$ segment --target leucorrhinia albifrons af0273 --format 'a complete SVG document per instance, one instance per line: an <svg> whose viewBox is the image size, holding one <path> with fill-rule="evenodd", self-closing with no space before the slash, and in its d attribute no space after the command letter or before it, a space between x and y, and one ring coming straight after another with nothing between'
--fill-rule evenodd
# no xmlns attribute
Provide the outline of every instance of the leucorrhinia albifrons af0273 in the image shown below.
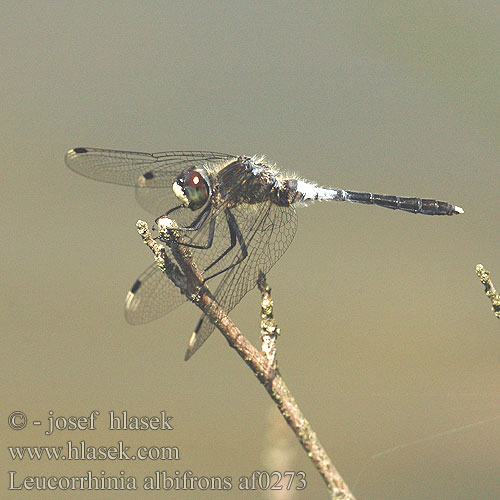
<svg viewBox="0 0 500 500"><path fill-rule="evenodd" d="M65 156L66 165L72 170L82 175L96 180L135 187L137 202L155 216L172 214L183 236L180 242L192 251L193 259L206 281L220 275L220 281L213 295L222 308L229 312L238 304L246 293L256 286L259 272L267 273L288 248L295 234L297 226L296 204L319 200L349 201L427 215L450 215L464 213L460 207L437 200L376 194L321 187L292 175L286 175L260 157L251 157L204 151L173 151L154 154L79 147L71 150ZM125 317L130 324L139 324L149 322L173 310L186 299L154 262L134 283L126 298ZM190 358L208 338L215 328L206 316L201 316L189 344L185 359Z"/></svg>

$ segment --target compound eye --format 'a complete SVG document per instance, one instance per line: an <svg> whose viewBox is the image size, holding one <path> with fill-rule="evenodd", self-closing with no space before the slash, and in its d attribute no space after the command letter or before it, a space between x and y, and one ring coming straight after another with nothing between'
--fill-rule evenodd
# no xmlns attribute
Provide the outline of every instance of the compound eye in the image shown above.
<svg viewBox="0 0 500 500"><path fill-rule="evenodd" d="M185 176L184 180L184 184L186 187L197 188L199 187L202 182L204 182L204 181L200 174L196 171L189 171Z"/></svg>
<svg viewBox="0 0 500 500"><path fill-rule="evenodd" d="M209 191L207 183L199 171L192 170L185 173L184 180L184 194L188 201L188 207L192 210L196 210L202 207L207 202L209 195Z"/></svg>

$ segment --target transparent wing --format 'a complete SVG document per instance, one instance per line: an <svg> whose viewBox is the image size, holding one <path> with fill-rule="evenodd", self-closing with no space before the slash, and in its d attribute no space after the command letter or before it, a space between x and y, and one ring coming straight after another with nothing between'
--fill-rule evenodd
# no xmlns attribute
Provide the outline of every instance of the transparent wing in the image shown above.
<svg viewBox="0 0 500 500"><path fill-rule="evenodd" d="M65 156L65 163L70 169L79 174L99 181L135 187L137 202L152 214L159 215L172 207L173 203L178 204L178 200L174 196L171 188L173 182L184 168L190 165L197 166L214 165L234 157L234 155L207 151L174 151L154 153L147 153L78 147L68 151Z"/></svg>
<svg viewBox="0 0 500 500"><path fill-rule="evenodd" d="M247 292L256 286L258 277L260 271L267 273L288 248L296 232L297 226L297 215L294 207L281 207L269 202L264 202L257 211L254 207L242 205L231 210L245 239L248 255L244 260L226 272L214 294L217 301L226 312L230 312L241 300ZM185 358L187 361L201 346L208 338L214 330L214 326L204 314L203 314L189 343ZM237 262L241 257L241 248L232 254L233 262Z"/></svg>
<svg viewBox="0 0 500 500"><path fill-rule="evenodd" d="M137 186L138 182L144 182L144 187L152 188L171 187L173 178L177 176L187 165L201 166L208 163L216 163L234 157L228 154L205 151L174 151L155 153L145 153L80 147L68 151L65 156L66 165L72 170L79 174L99 181L130 186Z"/></svg>
<svg viewBox="0 0 500 500"><path fill-rule="evenodd" d="M155 262L143 273L136 280L127 294L125 302L125 316L128 323L136 325L149 322L155 320L173 310L187 299L159 268ZM214 261L230 244L230 236L226 220L224 215L217 217L218 212L214 211L215 223L215 232L216 236L210 248L196 249L190 249L197 266L202 271ZM193 232L187 232L182 236L184 242L196 245L204 245L208 242L209 224L205 224L202 228ZM229 265L235 253L228 258L223 259L210 269L211 275ZM175 261L168 247L164 247L168 256L174 263ZM188 210L189 214L178 214L184 220L184 215L193 217L192 212ZM180 219L176 218L176 222Z"/></svg>
<svg viewBox="0 0 500 500"><path fill-rule="evenodd" d="M297 217L294 207L280 207L269 202L264 202L257 208L244 205L230 209L242 234L248 254L246 258L223 274L214 294L215 298L224 309L229 312L237 305L248 291L255 287L260 270L267 273L287 249L296 233ZM156 264L152 264L136 281L126 296L125 317L130 324L140 324L154 320L173 310L187 299L159 269ZM193 255L193 260L202 272L230 246L230 233L227 220L222 210L213 213L216 218L215 227L215 237L211 247L204 249L190 249ZM214 325L203 314L186 354L186 359L190 358L208 338L214 330ZM214 274L239 261L242 257L242 247L237 243L232 250L206 272L205 276ZM193 244L199 244L207 242L210 224L206 224L190 237L185 236L183 240ZM213 282L208 280L209 287Z"/></svg>
<svg viewBox="0 0 500 500"><path fill-rule="evenodd" d="M127 294L125 302L125 316L128 323L136 325L149 322L155 320L173 310L187 299L180 291L154 263L143 272L136 280ZM213 217L215 217L215 232L216 236L210 248L190 249L197 265L202 271L216 259L230 243L230 237L228 227L223 214L218 218L218 213L213 209ZM203 227L196 231L184 233L182 239L186 243L202 246L207 243L209 235L209 224L205 223ZM176 211L176 222L181 220L187 225L192 222L193 212L188 209ZM211 268L211 275L231 263L231 261L225 258ZM174 262L176 262L168 247L164 247L168 257Z"/></svg>
<svg viewBox="0 0 500 500"><path fill-rule="evenodd" d="M125 316L128 323L135 325L150 322L173 310L188 299L180 291L154 263L145 270L137 279L127 294L125 304Z"/></svg>

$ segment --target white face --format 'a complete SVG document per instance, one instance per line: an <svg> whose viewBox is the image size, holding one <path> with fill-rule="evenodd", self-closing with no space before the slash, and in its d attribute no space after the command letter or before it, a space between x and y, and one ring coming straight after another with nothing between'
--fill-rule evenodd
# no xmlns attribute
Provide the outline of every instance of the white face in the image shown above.
<svg viewBox="0 0 500 500"><path fill-rule="evenodd" d="M189 203L189 199L185 196L183 187L179 185L177 181L175 181L172 187L173 191L175 195L182 203L185 207L188 207Z"/></svg>

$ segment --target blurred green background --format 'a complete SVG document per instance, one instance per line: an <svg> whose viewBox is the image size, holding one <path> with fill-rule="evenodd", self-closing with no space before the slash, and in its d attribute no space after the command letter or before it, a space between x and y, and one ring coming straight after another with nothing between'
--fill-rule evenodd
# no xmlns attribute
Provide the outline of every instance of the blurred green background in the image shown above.
<svg viewBox="0 0 500 500"><path fill-rule="evenodd" d="M264 154L281 167L326 186L441 199L464 207L464 217L427 217L350 204L313 204L299 210L299 230L292 245L268 276L282 333L278 355L283 376L340 472L359 499L500 499L500 323L495 319L473 269L481 261L500 285L498 201L500 12L497 2L118 2L1 2L0 26L2 54L0 142L1 146L2 282L2 498L20 495L7 490L7 470L16 470L19 478L32 475L81 475L88 470L142 477L158 470L192 470L195 475L240 477L256 470L304 470L309 487L291 498L328 498L323 484L289 430L269 432L277 413L263 389L217 331L188 364L183 361L187 341L200 313L190 303L152 324L131 328L122 317L124 294L152 258L133 226L138 218L154 219L134 203L134 190L90 181L69 171L62 162L66 149L81 146L147 151L208 149L238 154ZM63 445L68 439L101 446L116 443L179 446L180 462L11 462L5 445ZM86 415L95 408L103 413L96 431L45 436L31 425L20 433L6 427L9 412L22 409L30 419L45 420L50 409L57 415ZM110 432L105 425L105 412L126 410L135 415L156 415L161 409L174 416L174 432ZM245 334L258 343L259 295L253 290L231 315ZM148 498L221 498L221 492L148 492ZM73 499L118 499L123 492L63 492ZM287 459L270 460L278 435L288 443ZM224 498L267 498L264 493L239 491L235 486ZM61 492L30 492L38 498L57 498ZM128 497L145 498L141 489Z"/></svg>

